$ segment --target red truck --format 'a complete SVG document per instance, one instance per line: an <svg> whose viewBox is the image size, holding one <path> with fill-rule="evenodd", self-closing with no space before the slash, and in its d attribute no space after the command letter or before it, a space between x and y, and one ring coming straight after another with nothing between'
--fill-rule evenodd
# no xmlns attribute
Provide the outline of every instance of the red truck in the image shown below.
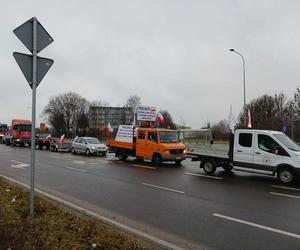
<svg viewBox="0 0 300 250"><path fill-rule="evenodd" d="M0 143L3 143L3 139L5 134L7 130L8 129L7 124L0 124Z"/></svg>
<svg viewBox="0 0 300 250"><path fill-rule="evenodd" d="M10 133L11 137L10 140L11 141L7 143L10 144L14 146L18 145L23 146L25 146L25 144L31 145L31 121L29 120L13 119L11 128Z"/></svg>

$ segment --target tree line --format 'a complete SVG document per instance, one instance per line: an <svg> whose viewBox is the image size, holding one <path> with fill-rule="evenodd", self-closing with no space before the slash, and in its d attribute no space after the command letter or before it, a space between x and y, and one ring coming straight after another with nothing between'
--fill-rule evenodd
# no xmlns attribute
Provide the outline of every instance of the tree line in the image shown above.
<svg viewBox="0 0 300 250"><path fill-rule="evenodd" d="M298 87L293 95L289 100L283 93L272 95L265 94L258 97L252 100L247 104L243 108L238 117L236 125L237 128L246 128L248 121L248 111L250 109L252 129L258 129L271 130L284 131L288 135L298 141L300 141L300 90ZM214 134L216 139L224 139L228 138L229 128L228 120L225 119L220 121L213 125Z"/></svg>
<svg viewBox="0 0 300 250"><path fill-rule="evenodd" d="M100 100L90 102L78 94L74 92L66 92L50 98L48 104L44 108L40 117L47 122L51 127L54 134L59 135L64 134L68 137L75 133L76 134L84 134L84 132L89 126L89 110L90 106L109 107L110 105L108 102ZM166 110L161 110L160 113L164 116L165 122L159 127L166 127L176 129L176 125L173 120L171 114ZM128 107L132 108L132 113L141 103L141 98L136 95L132 95L128 97L128 98L124 107Z"/></svg>

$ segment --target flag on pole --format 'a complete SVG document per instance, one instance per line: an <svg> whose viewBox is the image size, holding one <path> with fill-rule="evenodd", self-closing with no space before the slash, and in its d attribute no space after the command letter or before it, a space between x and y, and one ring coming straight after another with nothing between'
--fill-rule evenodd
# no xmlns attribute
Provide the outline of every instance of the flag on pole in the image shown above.
<svg viewBox="0 0 300 250"><path fill-rule="evenodd" d="M251 114L250 109L248 109L248 119L247 128L252 128Z"/></svg>
<svg viewBox="0 0 300 250"><path fill-rule="evenodd" d="M165 121L165 120L161 112L160 111L157 115L157 121L160 123L164 123Z"/></svg>
<svg viewBox="0 0 300 250"><path fill-rule="evenodd" d="M232 105L230 105L230 110L228 118L229 129L230 129L233 134L234 132L234 127L235 123L233 122L235 121L234 118L232 110Z"/></svg>
<svg viewBox="0 0 300 250"><path fill-rule="evenodd" d="M107 131L106 129L107 136L110 136L112 134L113 130L111 126L110 121L107 126Z"/></svg>
<svg viewBox="0 0 300 250"><path fill-rule="evenodd" d="M60 137L59 144L64 144L65 134L64 134Z"/></svg>

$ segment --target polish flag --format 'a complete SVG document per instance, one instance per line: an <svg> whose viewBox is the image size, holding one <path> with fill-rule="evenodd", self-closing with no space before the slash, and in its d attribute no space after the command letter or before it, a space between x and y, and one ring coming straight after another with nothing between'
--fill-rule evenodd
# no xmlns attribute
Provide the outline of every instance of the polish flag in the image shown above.
<svg viewBox="0 0 300 250"><path fill-rule="evenodd" d="M107 131L107 136L111 135L113 131L112 127L111 126L110 121L107 126L107 130L106 133Z"/></svg>
<svg viewBox="0 0 300 250"><path fill-rule="evenodd" d="M164 123L165 121L165 120L162 114L159 112L157 116L157 121L160 123Z"/></svg>
<svg viewBox="0 0 300 250"><path fill-rule="evenodd" d="M59 144L64 144L65 134L64 134L60 137Z"/></svg>
<svg viewBox="0 0 300 250"><path fill-rule="evenodd" d="M247 128L252 128L252 124L251 117L250 109L248 109L248 119Z"/></svg>
<svg viewBox="0 0 300 250"><path fill-rule="evenodd" d="M48 142L52 140L52 137L50 133L45 139L46 142Z"/></svg>

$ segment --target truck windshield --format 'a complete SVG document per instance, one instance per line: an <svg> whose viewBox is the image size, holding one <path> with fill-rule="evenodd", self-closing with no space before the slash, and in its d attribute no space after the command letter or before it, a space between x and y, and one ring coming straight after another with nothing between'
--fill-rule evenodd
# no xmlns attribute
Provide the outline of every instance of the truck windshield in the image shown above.
<svg viewBox="0 0 300 250"><path fill-rule="evenodd" d="M160 132L160 142L163 143L179 143L179 139L177 131L162 131L164 132Z"/></svg>
<svg viewBox="0 0 300 250"><path fill-rule="evenodd" d="M19 131L31 131L31 125L16 125L16 130Z"/></svg>
<svg viewBox="0 0 300 250"><path fill-rule="evenodd" d="M89 144L100 144L99 140L95 138L87 138L89 139L85 139L87 140Z"/></svg>
<svg viewBox="0 0 300 250"><path fill-rule="evenodd" d="M298 152L300 151L300 147L293 141L290 138L284 134L274 134L274 138L275 137L284 145L289 149L293 151L297 151Z"/></svg>

